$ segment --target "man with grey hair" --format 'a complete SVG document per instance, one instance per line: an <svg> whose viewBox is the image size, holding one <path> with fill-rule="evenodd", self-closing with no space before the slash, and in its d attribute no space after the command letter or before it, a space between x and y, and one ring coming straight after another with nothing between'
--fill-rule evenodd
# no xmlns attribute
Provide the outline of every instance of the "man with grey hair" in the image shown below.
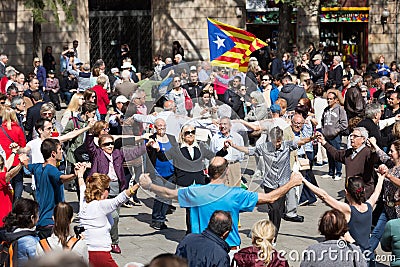
<svg viewBox="0 0 400 267"><path fill-rule="evenodd" d="M117 84L115 87L115 95L122 95L129 99L131 99L133 93L137 90L138 86L137 84L133 83L133 81L131 79L131 72L128 70L123 70L121 74L122 82L122 83Z"/></svg>
<svg viewBox="0 0 400 267"><path fill-rule="evenodd" d="M25 106L25 102L22 96L17 96L11 99L11 108L14 109L15 112L20 126L23 130L25 132L24 126L25 115L24 115L26 111Z"/></svg>
<svg viewBox="0 0 400 267"><path fill-rule="evenodd" d="M392 141L394 141L392 135L388 136L386 134L384 137L380 131L388 127L392 129L391 125L395 124L395 121L400 119L400 115L395 116L381 121L382 114L381 109L381 104L377 103L371 103L366 106L365 113L365 119L358 123L357 127L364 127L368 132L370 137L374 137L378 146L382 149L389 147ZM397 94L393 97L397 98Z"/></svg>
<svg viewBox="0 0 400 267"><path fill-rule="evenodd" d="M346 91L344 105L345 110L346 110L348 121L354 117L358 117L362 118L364 115L365 106L366 104L361 92L360 86L361 86L363 81L362 77L358 75L354 75L351 79L350 81L351 87Z"/></svg>
<svg viewBox="0 0 400 267"><path fill-rule="evenodd" d="M262 157L265 165L262 184L265 193L271 192L279 187L281 187L289 181L291 175L290 156L291 151L297 150L299 146L311 141L311 137L298 139L289 140L283 141L283 130L276 126L269 131L269 142L258 143L255 147L241 147L232 142L232 147L240 151L250 155L255 155ZM286 196L283 196L273 203L267 203L268 209L268 214L269 218L273 223L277 229L274 237L277 237L281 223L281 219L284 213Z"/></svg>
<svg viewBox="0 0 400 267"><path fill-rule="evenodd" d="M12 67L7 67L6 72L6 77L8 80L5 86L5 90L7 91L7 90L10 86L16 82L17 74L16 70Z"/></svg>
<svg viewBox="0 0 400 267"><path fill-rule="evenodd" d="M7 55L3 54L0 54L0 79L4 77L6 74L6 66L8 62L8 58Z"/></svg>
<svg viewBox="0 0 400 267"><path fill-rule="evenodd" d="M332 69L328 72L328 80L326 85L327 89L334 88L340 90L338 91L342 91L342 86L343 86L342 82L343 74L342 61L340 56L334 56L333 59Z"/></svg>
<svg viewBox="0 0 400 267"><path fill-rule="evenodd" d="M394 88L397 89L397 88L400 84L400 73L396 72L391 72L390 75L390 82L394 84Z"/></svg>
<svg viewBox="0 0 400 267"><path fill-rule="evenodd" d="M354 176L358 176L362 177L365 185L365 194L367 199L371 196L374 191L374 165L378 160L378 155L365 144L368 138L368 131L363 127L355 127L349 137L351 148L345 149L336 149L326 141L324 137L321 133L317 132L318 142L320 142L332 156L335 160L345 164L346 172L346 178Z"/></svg>

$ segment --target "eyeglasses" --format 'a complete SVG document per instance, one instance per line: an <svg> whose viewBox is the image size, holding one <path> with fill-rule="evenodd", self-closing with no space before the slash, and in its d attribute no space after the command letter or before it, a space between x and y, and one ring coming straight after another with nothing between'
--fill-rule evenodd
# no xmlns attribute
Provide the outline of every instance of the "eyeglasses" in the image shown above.
<svg viewBox="0 0 400 267"><path fill-rule="evenodd" d="M45 112L41 114L44 116L53 116L53 113L51 112Z"/></svg>
<svg viewBox="0 0 400 267"><path fill-rule="evenodd" d="M244 88L241 88L240 91L246 91L248 89Z"/></svg>
<svg viewBox="0 0 400 267"><path fill-rule="evenodd" d="M166 130L166 128L164 127L156 127L156 130Z"/></svg>
<svg viewBox="0 0 400 267"><path fill-rule="evenodd" d="M195 135L196 131L197 130L193 130L189 131L185 131L184 133L184 136L193 135Z"/></svg>
<svg viewBox="0 0 400 267"><path fill-rule="evenodd" d="M270 81L270 79L262 79L262 81Z"/></svg>
<svg viewBox="0 0 400 267"><path fill-rule="evenodd" d="M107 142L105 143L104 143L100 146L105 147L112 145L113 147L115 143L113 142Z"/></svg>
<svg viewBox="0 0 400 267"><path fill-rule="evenodd" d="M293 125L298 125L299 126L304 124L304 122L292 122Z"/></svg>
<svg viewBox="0 0 400 267"><path fill-rule="evenodd" d="M182 82L179 80L174 80L174 82Z"/></svg>
<svg viewBox="0 0 400 267"><path fill-rule="evenodd" d="M101 130L106 131L107 131L107 132L111 129L109 128L104 128Z"/></svg>
<svg viewBox="0 0 400 267"><path fill-rule="evenodd" d="M0 101L0 104L5 104L5 101Z"/></svg>
<svg viewBox="0 0 400 267"><path fill-rule="evenodd" d="M353 138L359 138L364 136L354 134L350 134L350 136L348 137Z"/></svg>

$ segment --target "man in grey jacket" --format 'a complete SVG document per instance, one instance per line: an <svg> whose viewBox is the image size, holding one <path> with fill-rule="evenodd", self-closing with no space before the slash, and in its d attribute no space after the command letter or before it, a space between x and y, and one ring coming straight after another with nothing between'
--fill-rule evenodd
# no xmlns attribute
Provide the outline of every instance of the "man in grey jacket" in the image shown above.
<svg viewBox="0 0 400 267"><path fill-rule="evenodd" d="M340 149L341 141L341 132L345 131L348 127L347 114L343 107L338 103L338 99L337 95L333 92L328 92L327 97L328 107L326 107L323 113L321 123L322 121L322 132L324 135L327 142L337 149ZM334 160L332 156L329 153L327 154L328 158L329 170L327 175L321 176L324 178L332 178L336 181L341 180L342 170L342 164L339 162Z"/></svg>

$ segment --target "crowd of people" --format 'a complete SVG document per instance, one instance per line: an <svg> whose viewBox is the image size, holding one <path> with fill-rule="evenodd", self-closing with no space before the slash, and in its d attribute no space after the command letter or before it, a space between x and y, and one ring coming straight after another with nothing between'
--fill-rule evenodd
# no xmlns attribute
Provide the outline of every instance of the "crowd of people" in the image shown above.
<svg viewBox="0 0 400 267"><path fill-rule="evenodd" d="M175 199L186 212L186 236L178 245L175 254L158 256L150 264L169 260L192 266L288 266L288 262L275 249L282 220L303 224L305 218L297 212L299 205L315 205L318 197L333 209L322 214L319 230L326 240L307 249L317 254L333 247L342 239L347 245L338 249L362 253L362 259L343 262L341 266L375 266L375 251L381 241L383 249L396 255L393 267L400 261L398 226L400 215L400 121L400 72L385 65L382 54L375 63L353 69L345 68L340 56L335 56L328 68L320 51L308 50L301 54L297 49L280 57L275 50L268 52L270 62L265 66L255 57L251 58L246 73L224 67L214 67L208 62L185 62L184 50L178 41L173 44L173 58L154 57L154 69L139 73L126 53L121 58L121 66L111 66L110 72L101 58L92 66L79 60L77 52L78 42L74 40L72 48L65 46L60 57L60 68L57 69L51 46L46 48L42 60L34 57L32 72L25 75L14 68L5 54L0 54L0 168L0 227L0 239L17 245L16 259L22 263L53 251L73 251L86 264L93 266L117 266L110 253L121 253L118 230L120 207L131 208L141 203L137 196L138 187L155 195L149 226L157 230L167 229L167 214L175 211L171 201ZM269 217L255 223L251 231L252 247L241 248L239 212L252 212L256 205L267 204ZM320 177L335 182L345 179L346 202L338 201L318 185L313 169L328 164L327 172ZM64 200L65 189L76 191L79 205L75 235L70 232L74 209ZM300 266L319 266L336 264L324 256L321 263L305 258ZM30 198L23 198L24 179L31 178ZM249 190L248 178L262 182L255 192ZM247 164L250 157L255 159L255 169L248 169ZM57 118L57 110L63 114Z"/></svg>

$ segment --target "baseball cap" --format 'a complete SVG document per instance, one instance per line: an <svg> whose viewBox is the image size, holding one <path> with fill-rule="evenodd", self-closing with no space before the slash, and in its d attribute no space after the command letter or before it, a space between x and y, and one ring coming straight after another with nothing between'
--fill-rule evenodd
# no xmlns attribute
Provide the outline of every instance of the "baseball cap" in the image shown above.
<svg viewBox="0 0 400 267"><path fill-rule="evenodd" d="M313 60L322 60L322 56L320 54L316 54L312 59Z"/></svg>
<svg viewBox="0 0 400 267"><path fill-rule="evenodd" d="M115 101L117 103L123 103L123 104L129 101L124 95L121 95L117 97Z"/></svg>

